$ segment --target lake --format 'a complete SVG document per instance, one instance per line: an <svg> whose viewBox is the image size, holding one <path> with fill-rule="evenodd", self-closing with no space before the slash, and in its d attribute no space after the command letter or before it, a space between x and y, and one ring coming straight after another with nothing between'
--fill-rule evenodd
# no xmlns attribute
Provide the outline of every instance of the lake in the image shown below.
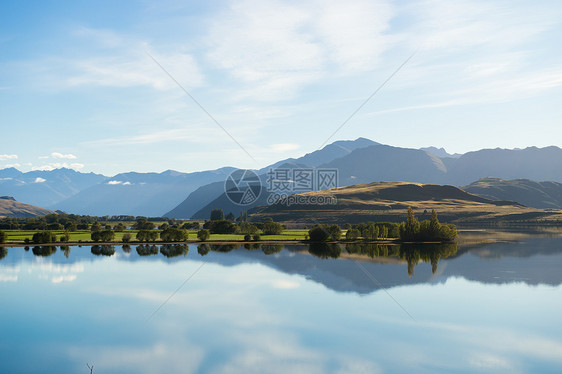
<svg viewBox="0 0 562 374"><path fill-rule="evenodd" d="M40 247L0 249L0 373L90 373L86 364L93 365L93 373L417 373L451 372L562 373L562 237L535 234L514 242L462 245L384 246L312 247L302 245L236 246L91 246L60 248Z"/></svg>

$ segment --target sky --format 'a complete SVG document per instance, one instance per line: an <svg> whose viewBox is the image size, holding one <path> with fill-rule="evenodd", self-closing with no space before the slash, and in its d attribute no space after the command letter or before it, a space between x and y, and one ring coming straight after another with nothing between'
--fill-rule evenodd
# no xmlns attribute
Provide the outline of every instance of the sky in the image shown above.
<svg viewBox="0 0 562 374"><path fill-rule="evenodd" d="M443 147L451 154L486 148L513 148L562 146L562 47L562 1L441 0L241 1L8 1L0 3L0 168L13 166L23 171L64 167L110 175L128 171L159 172L170 169L187 172L224 167L260 168L288 157L298 157L318 149L327 142L363 137L394 146L417 148L429 146Z"/></svg>

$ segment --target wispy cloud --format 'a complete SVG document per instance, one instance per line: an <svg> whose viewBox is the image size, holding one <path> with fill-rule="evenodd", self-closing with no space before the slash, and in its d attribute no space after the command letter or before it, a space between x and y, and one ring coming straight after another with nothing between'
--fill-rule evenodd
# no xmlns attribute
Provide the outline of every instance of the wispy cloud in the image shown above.
<svg viewBox="0 0 562 374"><path fill-rule="evenodd" d="M39 159L47 159L51 158L56 159L74 159L78 158L74 155L72 154L64 154L57 152L53 152L49 155L45 156L40 156Z"/></svg>
<svg viewBox="0 0 562 374"><path fill-rule="evenodd" d="M145 86L160 90L167 90L176 88L174 84L155 67L153 62L146 56L145 51L150 50L153 55L173 73L176 79L190 87L197 87L203 85L203 76L193 56L185 51L181 45L155 47L141 38L121 34L111 30L102 30L86 28L80 28L72 32L76 44L74 48L75 54L71 56L51 57L25 64L25 70L34 77L30 84L38 84L43 88L53 90L78 88L86 86L95 87L111 87L120 88ZM90 48L83 48L86 44Z"/></svg>
<svg viewBox="0 0 562 374"><path fill-rule="evenodd" d="M18 155L14 154L1 154L0 157L0 161L13 160L18 158Z"/></svg>
<svg viewBox="0 0 562 374"><path fill-rule="evenodd" d="M78 163L74 163L58 162L56 163L51 163L38 166L33 166L32 165L31 170L36 171L49 171L60 168L65 168L79 170L83 168L85 164Z"/></svg>
<svg viewBox="0 0 562 374"><path fill-rule="evenodd" d="M127 181L112 180L107 182L108 185L131 185L131 182Z"/></svg>
<svg viewBox="0 0 562 374"><path fill-rule="evenodd" d="M375 69L380 56L388 47L388 41L384 33L388 28L393 12L389 1L370 1L356 0L344 2L336 1L285 3L277 1L247 1L231 2L229 7L210 22L207 43L209 47L208 58L217 67L224 70L233 78L244 85L238 98L250 98L260 100L287 100L298 94L299 90L306 86L327 78L329 73L338 75Z"/></svg>

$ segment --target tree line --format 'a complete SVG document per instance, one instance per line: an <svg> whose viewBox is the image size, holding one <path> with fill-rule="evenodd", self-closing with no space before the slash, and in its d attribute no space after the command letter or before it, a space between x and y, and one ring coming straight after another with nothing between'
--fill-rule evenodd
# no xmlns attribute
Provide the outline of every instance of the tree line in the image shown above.
<svg viewBox="0 0 562 374"><path fill-rule="evenodd" d="M406 221L400 223L384 222L379 223L371 222L354 224L354 225L347 224L343 225L346 230L345 239L352 241L361 238L365 240L372 240L393 238L406 242L428 242L432 241L441 242L452 242L456 240L457 236L456 226L449 224L442 224L438 221L436 210L432 208L431 219L419 222L416 218L412 208L408 208ZM316 242L339 241L342 235L342 231L339 225L334 224L330 225L316 225L308 231L308 237L311 242Z"/></svg>

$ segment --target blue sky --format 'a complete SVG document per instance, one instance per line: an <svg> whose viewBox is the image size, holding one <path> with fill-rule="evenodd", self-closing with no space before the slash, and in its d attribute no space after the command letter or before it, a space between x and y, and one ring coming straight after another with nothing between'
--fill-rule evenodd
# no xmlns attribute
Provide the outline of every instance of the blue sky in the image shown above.
<svg viewBox="0 0 562 374"><path fill-rule="evenodd" d="M562 146L562 47L562 4L558 1L423 0L275 1L157 2L82 2L4 1L0 3L0 124L3 136L0 152L0 168L12 165L22 170L68 167L110 175L126 171L203 170L227 166L259 168L286 157L299 156L318 149L361 103L415 51L415 55L330 141L365 137L385 144L416 148L433 145L446 148L450 153L497 147ZM251 158L163 72L147 53L152 56L251 154Z"/></svg>

